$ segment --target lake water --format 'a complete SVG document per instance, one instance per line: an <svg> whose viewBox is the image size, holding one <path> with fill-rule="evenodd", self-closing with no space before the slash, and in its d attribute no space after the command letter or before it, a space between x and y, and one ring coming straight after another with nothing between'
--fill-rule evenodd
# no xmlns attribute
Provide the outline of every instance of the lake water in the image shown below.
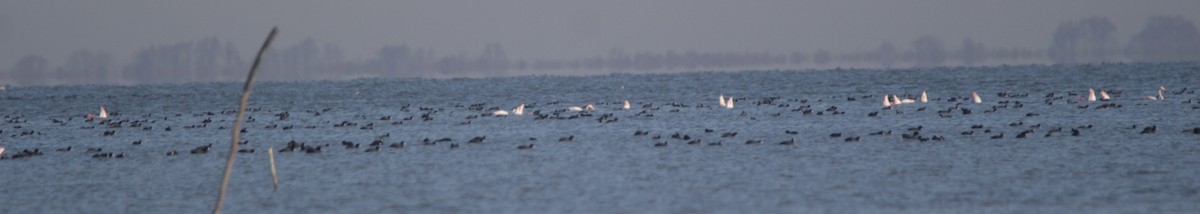
<svg viewBox="0 0 1200 214"><path fill-rule="evenodd" d="M377 79L259 84L255 87L242 147L256 152L239 154L224 211L231 213L836 213L1196 213L1200 208L1200 139L1191 129L1200 127L1200 98L1193 90L1200 85L1200 63L1170 63L908 69L705 72L587 76L531 76L467 79ZM7 148L0 166L0 213L206 213L214 205L229 145L232 124L241 88L240 82L175 85L28 87L0 92L0 111L5 117L0 145ZM322 147L319 153L276 152L280 189L273 192L265 150L284 148L289 141ZM931 101L884 108L882 94L892 94L915 99L924 89ZM1088 87L1111 93L1112 101L1086 102ZM526 103L525 116L490 117L496 109L508 110ZM86 120L83 115L98 112L101 105L114 115L106 119ZM734 109L717 107L717 96L735 97ZM569 107L593 104L597 110L586 112L563 111ZM1164 85L1164 101L1144 100ZM212 143L209 153L191 155L190 150ZM980 93L982 104L966 102L973 90ZM36 149L43 155L14 158L23 151ZM375 138L384 142L379 151L368 152ZM621 110L621 101L630 100L633 109ZM468 143L476 136L487 136L483 143ZM919 127L919 139L904 138ZM672 138L677 133L702 142ZM423 143L444 138L451 140L430 145ZM1140 134L1153 125L1155 133ZM795 145L778 144L793 138ZM347 149L343 141L360 146ZM288 112L286 120L274 115ZM404 141L404 148L389 147ZM534 149L517 149L531 143Z"/></svg>

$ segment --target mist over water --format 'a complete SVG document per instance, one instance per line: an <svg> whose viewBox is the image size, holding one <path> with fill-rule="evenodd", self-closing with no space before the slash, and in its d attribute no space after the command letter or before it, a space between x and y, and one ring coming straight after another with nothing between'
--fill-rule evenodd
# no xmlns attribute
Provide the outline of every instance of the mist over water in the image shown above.
<svg viewBox="0 0 1200 214"><path fill-rule="evenodd" d="M377 77L482 77L539 74L592 74L764 69L885 68L1121 62L1200 61L1200 38L1195 28L1200 3L1188 1L1153 1L1133 3L1124 1L968 2L929 0L895 2L758 1L750 2L639 1L571 2L517 0L434 2L387 2L259 1L254 3L215 1L149 2L138 0L120 0L102 3L86 3L49 1L0 3L0 50L0 83L17 86L48 85L111 84L125 85L225 81L240 81L266 29L279 25L283 33L269 56L264 79L280 81L309 80L341 80Z"/></svg>

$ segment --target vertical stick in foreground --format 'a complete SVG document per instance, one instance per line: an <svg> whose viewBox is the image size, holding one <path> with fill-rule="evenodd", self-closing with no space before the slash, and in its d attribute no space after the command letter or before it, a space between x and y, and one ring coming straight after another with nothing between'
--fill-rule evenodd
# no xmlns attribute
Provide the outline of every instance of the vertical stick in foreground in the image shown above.
<svg viewBox="0 0 1200 214"><path fill-rule="evenodd" d="M270 171L273 179L274 189L276 191L278 191L279 187L279 182L276 171L275 162L273 154L273 146L270 146L268 150L268 154L270 166Z"/></svg>
<svg viewBox="0 0 1200 214"><path fill-rule="evenodd" d="M220 214L225 197L227 188L232 172L233 165L236 158L239 137L241 126L244 121L244 114L251 91L252 85L255 79L257 71L265 54L277 32L277 27L273 27L256 57L253 63L243 90L238 110L232 130L232 139L228 157L223 176L217 201L213 211L214 214Z"/></svg>

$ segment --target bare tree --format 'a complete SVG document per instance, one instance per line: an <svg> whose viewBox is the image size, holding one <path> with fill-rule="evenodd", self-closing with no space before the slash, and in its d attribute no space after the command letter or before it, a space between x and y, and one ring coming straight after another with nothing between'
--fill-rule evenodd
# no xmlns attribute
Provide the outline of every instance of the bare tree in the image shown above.
<svg viewBox="0 0 1200 214"><path fill-rule="evenodd" d="M113 77L110 77L109 67L112 62L112 57L105 53L101 52L96 52L85 50L80 50L69 56L57 73L56 80L66 84L99 84L110 83Z"/></svg>
<svg viewBox="0 0 1200 214"><path fill-rule="evenodd" d="M509 66L509 59L503 47L498 43L492 43L486 45L484 52L479 57L477 60L482 69L480 71L487 75L494 76L503 75L507 73Z"/></svg>
<svg viewBox="0 0 1200 214"><path fill-rule="evenodd" d="M1200 34L1192 21L1179 16L1156 16L1150 18L1142 30L1132 38L1125 48L1125 55L1132 60L1149 62L1162 61L1183 61L1200 60Z"/></svg>
<svg viewBox="0 0 1200 214"><path fill-rule="evenodd" d="M886 67L890 67L894 65L899 58L899 54L894 45L889 41L885 41L880 44L877 51L878 59L881 66Z"/></svg>
<svg viewBox="0 0 1200 214"><path fill-rule="evenodd" d="M936 37L931 35L925 35L913 41L912 45L913 47L913 59L916 66L921 67L938 66L943 64L946 59L946 52L942 41Z"/></svg>
<svg viewBox="0 0 1200 214"><path fill-rule="evenodd" d="M975 41L969 37L966 37L962 42L961 46L960 55L962 59L964 65L974 65L981 64L984 60L986 56L986 51L983 44Z"/></svg>
<svg viewBox="0 0 1200 214"><path fill-rule="evenodd" d="M1056 30L1051 45L1047 50L1050 58L1057 63L1078 63L1101 62L1111 60L1111 57L1115 55L1117 48L1115 36L1116 28L1114 24L1106 18L1102 17L1092 17L1084 19L1077 23L1069 22L1060 24Z"/></svg>
<svg viewBox="0 0 1200 214"><path fill-rule="evenodd" d="M813 56L813 60L816 64L821 65L826 65L831 62L832 58L832 54L830 51L826 50L819 50L815 52Z"/></svg>
<svg viewBox="0 0 1200 214"><path fill-rule="evenodd" d="M808 61L808 55L799 51L794 51L788 55L788 61L793 64L802 64Z"/></svg>
<svg viewBox="0 0 1200 214"><path fill-rule="evenodd" d="M23 86L44 84L48 83L47 78L52 75L48 74L50 72L48 60L40 55L27 55L16 63L13 69L11 77L15 83Z"/></svg>

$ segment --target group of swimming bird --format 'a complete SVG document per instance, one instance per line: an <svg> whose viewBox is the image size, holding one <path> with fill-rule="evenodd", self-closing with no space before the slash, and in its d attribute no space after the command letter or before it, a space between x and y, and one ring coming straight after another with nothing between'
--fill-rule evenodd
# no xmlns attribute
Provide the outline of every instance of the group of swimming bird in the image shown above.
<svg viewBox="0 0 1200 214"><path fill-rule="evenodd" d="M886 107L899 106L903 104L915 103L918 100L910 99L901 99L897 94L893 94L889 97L886 93L883 97L883 106ZM922 91L919 98L920 103L928 103L928 98L926 92ZM980 103L978 96L975 92L972 92L972 97L976 99L976 103Z"/></svg>
<svg viewBox="0 0 1200 214"><path fill-rule="evenodd" d="M1098 100L1097 97L1096 90L1093 88L1089 88L1089 93L1086 101L1092 102L1097 101L1105 101L1112 100L1108 93L1104 90L1100 90L1099 95L1100 95ZM1164 86L1160 86L1157 91L1157 95L1148 96L1144 96L1143 99L1148 100L1164 100L1163 91L1167 91Z"/></svg>
<svg viewBox="0 0 1200 214"><path fill-rule="evenodd" d="M102 106L98 114L87 114L84 118L87 123L109 127L101 133L102 137L114 136L117 128L125 127L140 128L145 131L154 130L142 125L155 122L149 119L135 120L110 118L110 113ZM791 110L791 103L775 103L780 97L769 97L753 102L752 106L775 106L808 115L840 115L846 113L834 105L823 110L814 110L808 99L791 99L802 105ZM713 129L704 129L704 134L694 136L678 132L670 135L670 139L679 140L689 145L722 145L738 136L736 131L722 132L718 137ZM597 108L592 103L581 106L572 106L546 113L532 111L535 120L556 119L574 119L592 117ZM903 113L900 106L918 103L927 103L932 101L924 90L914 98L902 97L896 94L886 94L882 96L884 110L893 110L898 114ZM952 97L944 100L956 103L953 107L937 111L938 116L944 118L971 114L973 110L961 105L966 102L978 104L983 102L980 95L973 91L968 98ZM479 114L485 104L475 104L466 108L475 113L465 118L464 126L480 116L493 116L498 117L526 115L527 104L522 103L510 111L495 109ZM1057 101L1072 103L1083 101L1091 102L1112 100L1108 90L1099 90L1089 89L1086 98L1068 99L1055 93L1046 94L1045 104L1051 104ZM901 130L901 139L919 141L943 141L948 138L943 135L928 135L922 125ZM321 153L323 148L329 147L331 143L306 143L290 140L279 152ZM402 149L408 144L404 141L387 144L390 134L384 134L374 138L363 152L377 152L384 147ZM959 134L964 137L981 133L991 133L990 139L1001 139L1006 137L1003 131L977 123ZM1060 133L1067 133L1071 136L1080 136L1083 130L1092 129L1092 124L1075 127L1048 127L1043 136L1050 137ZM1043 125L1014 122L1008 126L1020 130L1013 138L1026 138L1037 132ZM36 148L22 150L10 156L4 154L5 148L0 146L0 159L18 159L43 155L42 151ZM94 147L85 149L94 158L123 158L130 155L122 152L113 152ZM1004 108L1020 108L1025 104L1018 101L1003 100L983 113L994 112ZM426 145L448 144L451 149L461 148L452 138L425 139L419 143ZM827 136L846 142L858 142L863 136L852 133L837 132ZM642 106L642 111L628 117L653 117L652 112L662 108L652 103L647 103ZM334 125L335 128L354 127L369 131L375 127L373 122L362 126L347 119ZM732 96L727 97L723 94L718 94L717 108L733 109L735 100ZM185 129L206 128L216 114L211 111L194 116L208 117L199 124L184 126ZM431 121L441 108L420 107L422 121ZM692 105L677 103L669 103L664 106L674 107L668 112L677 112L682 108L711 108L704 104ZM378 118L397 126L413 120L412 116L393 121L391 115ZM207 154L212 147L211 143L190 149L190 154ZM661 133L650 137L654 147L667 147L670 141L661 141ZM517 145L516 149L526 150L535 148L536 137L530 137L528 142ZM603 123L617 122L618 115L608 113L600 116L598 120ZM1143 98L1147 100L1164 100L1163 93L1168 90L1160 85L1156 95ZM1029 94L1021 94L1003 92L996 94L1002 98L1023 98ZM345 139L340 144L347 149L360 149L360 144ZM866 134L870 136L890 136L893 130L877 130ZM1155 134L1158 126L1144 126L1139 134ZM466 144L483 144L487 136L478 136L467 141ZM780 145L793 145L797 143L794 136L776 143ZM286 111L275 114L278 122L287 120L290 114ZM16 116L5 116L10 123L23 123L24 118ZM619 109L632 109L628 99L622 102L601 104L620 104ZM14 137L36 136L41 134L35 131L24 131ZM575 134L558 138L558 142L575 142ZM744 144L763 144L763 139L745 139ZM636 130L633 136L649 136L651 131ZM328 108L311 112L316 117L333 109ZM1200 126L1183 132L1200 135ZM1121 107L1115 104L1104 104L1095 109ZM800 135L801 131L783 130L786 135ZM1175 94L1194 93L1192 89L1185 88ZM55 123L64 125L70 120L51 119ZM279 127L275 122L263 127L270 130ZM69 152L73 149L69 147L54 149L58 152ZM175 150L164 152L168 157L180 154ZM879 117L880 111L867 113L867 117ZM720 140L706 141L700 139L706 135ZM254 153L255 149L241 149L238 153ZM1037 117L1038 113L1027 113L1026 117ZM142 145L142 140L136 140L131 145ZM849 102L859 99L854 97L845 97ZM925 111L926 107L918 107L915 112ZM230 115L233 111L223 111L221 115ZM282 130L292 129L292 125L285 125ZM161 129L168 132L173 129L169 126ZM408 111L409 105L404 105L401 110ZM318 126L310 125L303 128L314 129ZM364 114L355 119L367 119ZM866 95L858 98L868 98L873 96ZM556 100L545 104L557 104ZM769 116L781 116L781 112ZM224 125L217 129L227 129ZM245 140L239 144L249 144ZM86 126L81 129L94 129ZM248 121L256 120L251 116ZM257 112L262 109L250 109Z"/></svg>
<svg viewBox="0 0 1200 214"><path fill-rule="evenodd" d="M903 104L915 103L917 100L907 98L903 99L893 93L890 97L886 93L883 97L883 107L899 106ZM1088 91L1087 101L1091 102L1100 101L1108 101L1112 99L1104 89L1099 91L1100 98L1098 100L1095 88L1089 88ZM1166 90L1164 86L1160 86L1157 91L1157 95L1142 97L1146 100L1164 100L1163 93ZM972 102L978 104L982 103L982 100L976 91L971 91L971 98ZM922 91L919 98L919 103L928 103L928 98L926 92ZM721 105L725 105L723 101ZM733 107L731 103L729 107Z"/></svg>
<svg viewBox="0 0 1200 214"><path fill-rule="evenodd" d="M524 115L524 110L526 106L523 102L517 107L510 111L500 110L496 110L491 113L494 116L504 116L515 115L517 116ZM596 109L593 104L587 104L583 107L577 106L566 107L568 111L595 111ZM631 107L629 101L625 99L622 109L630 109ZM731 97L730 103L732 103L732 99ZM729 105L732 107L732 104Z"/></svg>

